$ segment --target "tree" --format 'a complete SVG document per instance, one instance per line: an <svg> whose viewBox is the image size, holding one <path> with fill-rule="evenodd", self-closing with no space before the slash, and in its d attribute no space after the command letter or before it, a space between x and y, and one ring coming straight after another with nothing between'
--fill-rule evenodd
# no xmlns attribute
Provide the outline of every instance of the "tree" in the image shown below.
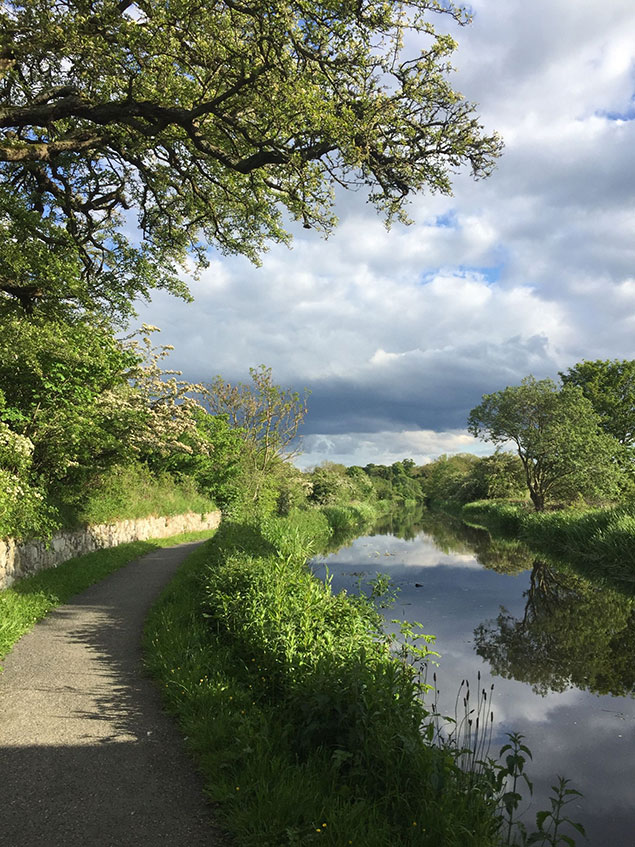
<svg viewBox="0 0 635 847"><path fill-rule="evenodd" d="M302 394L282 388L273 383L272 369L260 364L259 368L250 368L251 384L239 383L232 385L219 376L203 391L203 401L212 415L225 417L231 426L237 429L245 444L244 457L251 478L254 501L258 498L263 481L276 464L297 454L298 450L296 437L307 410L308 390Z"/></svg>
<svg viewBox="0 0 635 847"><path fill-rule="evenodd" d="M192 435L186 433L181 436L181 441L190 446L191 451L173 450L164 455L152 450L147 458L150 468L155 471L166 471L180 478L192 479L196 485L197 489L214 501L225 513L239 496L238 481L243 445L240 431L231 427L224 416L214 416L197 407L192 413L197 431Z"/></svg>
<svg viewBox="0 0 635 847"><path fill-rule="evenodd" d="M635 443L635 360L600 360L590 361L586 360L559 374L564 385L578 386L589 400L600 417L602 427L624 445L630 447Z"/></svg>
<svg viewBox="0 0 635 847"><path fill-rule="evenodd" d="M312 502L322 505L328 505L342 501L347 503L352 499L354 486L352 478L347 472L346 466L328 461L324 461L310 472L309 477L311 485L311 491L309 498Z"/></svg>
<svg viewBox="0 0 635 847"><path fill-rule="evenodd" d="M21 537L31 534L46 534L55 526L51 510L47 507L42 490L30 481L33 449L31 440L12 431L10 427L1 420L6 405L3 394L0 390L0 539L8 537Z"/></svg>
<svg viewBox="0 0 635 847"><path fill-rule="evenodd" d="M30 321L14 318L5 321L0 339L0 390L4 399L0 417L15 434L29 440L30 445L29 474L45 486L77 493L85 482L112 465L154 453L190 452L197 429L191 412L198 406L190 395L194 386L177 378L178 374L164 370L161 365L170 348L153 348L149 333L140 340L115 340L108 326L85 320L72 321L44 320L36 316ZM205 449L205 445L197 443L196 450Z"/></svg>
<svg viewBox="0 0 635 847"><path fill-rule="evenodd" d="M61 0L3 0L0 9L0 226L11 260L2 263L0 290L29 309L50 299L126 314L133 298L160 286L186 296L177 271L188 255L203 265L208 244L256 260L267 240L285 241L284 210L307 227L328 231L333 224L332 185L367 187L373 204L390 219L404 217L404 202L410 193L424 189L449 193L451 173L467 164L476 178L488 175L502 147L498 136L485 134L471 105L448 83L449 57L456 45L450 36L434 31L433 14L449 16L463 25L469 19L461 9L441 0L219 0L202 4L184 0ZM70 267L69 282L42 266L42 251L47 249L53 262ZM407 56L402 45L407 34L416 34L423 49L418 56ZM15 244L30 257L21 262ZM135 211L139 233L131 233Z"/></svg>
<svg viewBox="0 0 635 847"><path fill-rule="evenodd" d="M525 482L523 465L517 455L497 449L493 454L481 458L472 466L471 473L474 483L474 489L484 492L486 498L507 498L521 496L524 490Z"/></svg>
<svg viewBox="0 0 635 847"><path fill-rule="evenodd" d="M488 496L486 484L476 478L474 471L479 461L475 455L467 453L459 453L450 456L443 454L434 461L423 466L422 484L424 496L428 502L438 502L453 501L464 503Z"/></svg>
<svg viewBox="0 0 635 847"><path fill-rule="evenodd" d="M600 428L601 421L589 401L576 386L566 385L559 389L551 379L539 380L530 375L520 384L482 397L482 403L469 413L468 430L475 436L498 445L513 442L523 466L527 488L536 511L542 511L549 497L573 498L580 493L588 497L617 495L621 472L615 458L620 452L619 442Z"/></svg>

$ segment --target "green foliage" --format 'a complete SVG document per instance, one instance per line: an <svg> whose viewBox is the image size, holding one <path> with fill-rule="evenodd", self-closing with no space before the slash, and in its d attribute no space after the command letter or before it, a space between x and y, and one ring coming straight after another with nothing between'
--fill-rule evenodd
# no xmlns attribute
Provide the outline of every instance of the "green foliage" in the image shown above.
<svg viewBox="0 0 635 847"><path fill-rule="evenodd" d="M167 538L127 543L113 548L99 550L67 561L54 568L48 569L21 580L11 587L0 591L0 659L4 657L16 642L52 609L67 602L73 596L102 579L109 574L148 552L159 548L192 541L199 541L210 536L211 531L186 533Z"/></svg>
<svg viewBox="0 0 635 847"><path fill-rule="evenodd" d="M150 467L158 471L167 471L182 479L193 481L200 492L214 501L224 511L228 511L239 495L238 490L243 441L239 431L231 427L224 416L210 415L201 408L193 411L196 432L194 436L184 435L181 441L192 449L188 452L176 451L164 455L150 453L147 460Z"/></svg>
<svg viewBox="0 0 635 847"><path fill-rule="evenodd" d="M174 374L159 367L168 349L154 350L147 334L141 342L116 340L107 324L82 318L74 321L5 317L0 338L0 440L0 474L4 483L0 497L0 534L20 537L47 534L59 524L59 516L48 505L49 501L61 508L63 520L95 508L108 516L104 519L121 516L126 492L104 494L129 463L133 465L143 457L160 458L177 453L197 453L201 464L208 448L198 434L193 417L194 402L188 395L193 386L176 379ZM90 505L90 497L120 498L118 507ZM154 497L152 486L142 493L138 485L134 490L142 496L134 506L135 516L144 508L142 499ZM108 470L116 467L108 484ZM190 491L186 498L191 502L195 492ZM150 510L156 505L148 500Z"/></svg>
<svg viewBox="0 0 635 847"><path fill-rule="evenodd" d="M75 524L100 524L149 516L168 516L192 512L204 514L214 510L216 505L197 490L194 480L186 477L178 481L168 473L153 474L144 464L136 463L122 466L114 466L91 480L90 485L84 490L81 503L74 508L63 509L65 503L59 503L68 522Z"/></svg>
<svg viewBox="0 0 635 847"><path fill-rule="evenodd" d="M422 481L423 489L427 502L436 503L442 503L449 501L464 503L487 496L487 487L484 480L477 478L475 470L480 460L472 454L464 453L449 456L445 454L422 468Z"/></svg>
<svg viewBox="0 0 635 847"><path fill-rule="evenodd" d="M513 835L514 827L518 825L515 815L522 800L522 796L519 790L522 784L528 788L530 793L533 791L533 786L525 771L525 765L527 757L532 758L531 750L523 743L524 736L519 733L508 733L509 742L503 745L499 752L499 759L505 763L500 765L497 776L501 787L505 789L501 796L502 816L505 822L506 834L506 842L511 844Z"/></svg>
<svg viewBox="0 0 635 847"><path fill-rule="evenodd" d="M372 505L364 503L354 503L347 506L339 505L323 506L321 509L322 513L326 516L335 534L340 536L358 532L374 520L377 515L377 511Z"/></svg>
<svg viewBox="0 0 635 847"><path fill-rule="evenodd" d="M0 133L0 224L3 273L0 288L30 309L41 301L128 314L135 299L160 286L185 295L177 270L188 254L204 265L207 244L256 259L267 239L284 242L283 209L306 226L328 231L334 223L332 211L333 177L341 185L366 185L372 202L390 219L402 216L406 196L421 189L450 193L450 173L467 164L476 178L488 175L502 146L498 137L484 134L472 107L449 85L450 56L456 46L452 38L433 29L434 12L467 23L467 16L453 5L429 0L369 0L365 4L271 0L193 4L189 2L53 4L39 0L25 0L0 8L0 58L3 121ZM419 34L425 46L420 54L405 55L406 35ZM136 209L141 239L129 234L129 209Z"/></svg>
<svg viewBox="0 0 635 847"><path fill-rule="evenodd" d="M387 500L411 507L423 499L420 481L421 469L415 466L414 460L404 459L389 466L369 464L363 469L372 481L376 497L381 500Z"/></svg>
<svg viewBox="0 0 635 847"><path fill-rule="evenodd" d="M1 415L15 433L30 439L33 444L32 469L47 481L80 475L85 468L100 469L106 456L119 458L127 447L121 443L116 403L110 400L114 392L123 390L129 370L137 362L134 354L117 343L107 328L84 320L73 323L37 320L29 321L13 317L3 321L0 339L0 387L7 403Z"/></svg>
<svg viewBox="0 0 635 847"><path fill-rule="evenodd" d="M324 537L324 514L309 509L283 520L270 518L263 524L223 524L213 542L187 564L151 614L146 635L147 662L154 675L160 679L169 709L177 714L222 820L242 845L323 843L343 847L351 842L372 847L458 845L490 847L498 841L495 800L488 801L483 780L477 789L449 752L430 745L419 729L425 714L417 670L406 655L402 662L390 656L390 642L381 633L376 611L366 601L331 592L329 585L313 578L304 566L307 537Z"/></svg>
<svg viewBox="0 0 635 847"><path fill-rule="evenodd" d="M293 509L306 508L307 504L307 498L311 489L310 483L305 474L288 462L281 462L277 470L277 495L275 513L280 517L287 517Z"/></svg>
<svg viewBox="0 0 635 847"><path fill-rule="evenodd" d="M14 432L1 419L4 408L4 397L0 390L0 538L33 534L48 535L56 526L55 517L52 511L46 504L43 491L29 480L32 465L33 445L30 439Z"/></svg>
<svg viewBox="0 0 635 847"><path fill-rule="evenodd" d="M241 488L250 494L254 503L261 501L266 511L275 508L278 492L270 482L284 459L288 459L297 454L296 436L307 410L308 390L302 394L281 387L273 383L272 369L262 365L257 368L250 368L251 384L239 383L232 385L219 376L203 390L204 403L213 415L225 418L234 431L242 439L241 462Z"/></svg>
<svg viewBox="0 0 635 847"><path fill-rule="evenodd" d="M83 319L72 322L11 318L4 321L0 344L0 387L7 403L1 415L14 431L29 438L34 444L32 468L46 480L81 481L82 477L139 454L143 450L189 449L178 441L183 432L194 432L190 417L192 402L186 397L192 386L172 378L174 372L161 370L159 363L171 348L153 349L147 334L140 343L115 340L109 325Z"/></svg>
<svg viewBox="0 0 635 847"><path fill-rule="evenodd" d="M622 590L632 593L635 582L635 548L632 541L635 536L635 515L631 507L619 507L608 509L576 509L537 513L530 512L521 506L498 501L479 501L463 506L463 515L468 523L482 526L493 531L512 535L522 541L533 550L547 556L562 557L582 572L602 580L607 580Z"/></svg>
<svg viewBox="0 0 635 847"><path fill-rule="evenodd" d="M559 374L564 385L578 386L600 417L602 427L624 445L632 445L635 438L635 360L591 361L586 360Z"/></svg>
<svg viewBox="0 0 635 847"><path fill-rule="evenodd" d="M516 496L524 490L524 475L522 465L519 458L509 453L497 450L494 454L484 457L478 457L470 453L457 453L449 456L445 454L418 469L419 482L425 499L429 505L449 508L453 503L455 508L471 501L489 498Z"/></svg>
<svg viewBox="0 0 635 847"><path fill-rule="evenodd" d="M357 499L373 499L374 489L372 483L364 473L350 473L348 468L340 464L326 461L316 467L307 475L312 489L308 497L310 501L319 505L344 504Z"/></svg>
<svg viewBox="0 0 635 847"><path fill-rule="evenodd" d="M526 491L526 482L523 466L519 457L511 453L502 451L497 449L492 455L481 458L473 467L472 472L474 479L474 489L484 490L486 498L505 498L522 497Z"/></svg>
<svg viewBox="0 0 635 847"><path fill-rule="evenodd" d="M538 812L536 816L536 822L537 830L529 835L524 844L528 845L548 845L548 847L559 847L564 844L568 847L575 847L575 840L571 835L562 832L562 825L567 825L586 838L586 833L583 826L563 813L564 807L582 795L579 791L568 787L570 780L558 776L557 785L552 786L551 809Z"/></svg>
<svg viewBox="0 0 635 847"><path fill-rule="evenodd" d="M478 526L483 524L486 528L512 535L520 534L527 511L521 504L495 500L484 500L467 503L463 506L461 514L466 523Z"/></svg>
<svg viewBox="0 0 635 847"><path fill-rule="evenodd" d="M617 497L624 476L617 461L621 448L616 439L601 430L600 420L591 403L577 386L565 385L560 391L550 379L538 381L531 376L524 379L520 386L513 386L483 397L481 404L472 410L469 417L468 428L473 435L501 446L510 441L515 445L524 469L527 487L536 511L542 511L548 498L574 499L580 494L589 499Z"/></svg>

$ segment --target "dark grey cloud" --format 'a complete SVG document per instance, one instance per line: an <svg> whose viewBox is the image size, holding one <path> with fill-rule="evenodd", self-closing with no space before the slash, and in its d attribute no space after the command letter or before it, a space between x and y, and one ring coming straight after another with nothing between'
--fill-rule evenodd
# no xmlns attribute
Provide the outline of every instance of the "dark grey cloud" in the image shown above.
<svg viewBox="0 0 635 847"><path fill-rule="evenodd" d="M303 431L308 434L316 433L377 432L393 429L404 430L426 429L436 431L465 428L468 411L479 403L483 394L497 390L503 385L516 383L531 371L538 377L555 376L554 362L550 359L545 337L536 336L526 340L517 337L497 346L486 343L445 351L426 352L418 350L399 355L379 354L376 362L354 378L313 379L309 401L310 415Z"/></svg>

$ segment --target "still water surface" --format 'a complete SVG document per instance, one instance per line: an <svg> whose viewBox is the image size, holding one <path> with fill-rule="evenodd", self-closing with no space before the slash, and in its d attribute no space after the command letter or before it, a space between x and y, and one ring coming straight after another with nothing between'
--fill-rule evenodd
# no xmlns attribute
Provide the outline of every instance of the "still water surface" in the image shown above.
<svg viewBox="0 0 635 847"><path fill-rule="evenodd" d="M635 847L635 601L632 593L590 583L569 567L546 564L518 544L497 541L491 544L487 535L426 514L405 522L390 521L335 553L315 558L312 566L318 576L331 575L333 590L357 591L359 585L381 573L389 575L399 592L394 607L385 611L386 620L402 618L423 623L425 632L436 635L435 649L441 654L437 671L439 710L453 716L460 682L469 679L474 697L478 671L488 692L493 682L494 735L490 753L497 753L508 731L520 731L534 756L528 771L534 783L534 800L524 804L526 824L532 824L536 810L550 806L546 798L557 774L568 777L585 796L568 806L569 816L586 826L588 842L577 835L577 844L593 847Z"/></svg>

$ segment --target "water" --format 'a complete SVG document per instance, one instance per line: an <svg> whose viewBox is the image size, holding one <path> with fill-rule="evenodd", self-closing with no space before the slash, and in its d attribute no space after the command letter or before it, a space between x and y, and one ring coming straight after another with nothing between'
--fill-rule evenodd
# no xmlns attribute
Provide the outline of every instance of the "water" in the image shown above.
<svg viewBox="0 0 635 847"><path fill-rule="evenodd" d="M567 776L584 795L566 808L570 817L586 826L588 841L577 835L577 844L593 847L635 847L635 602L633 596L610 587L594 585L569 567L546 564L516 543L488 543L487 534L460 528L432 515L400 525L390 522L331 555L315 558L313 571L323 578L328 567L334 591L354 591L379 573L388 574L399 591L395 605L384 613L387 621L400 618L423 623L425 632L436 635L435 649L441 654L437 671L439 711L454 716L456 695L462 680L469 679L474 697L478 671L487 692L493 682L494 735L490 753L497 753L508 731L521 731L534 757L527 770L534 783L534 799L523 805L525 823L532 825L536 810L550 807L547 797L557 775Z"/></svg>

